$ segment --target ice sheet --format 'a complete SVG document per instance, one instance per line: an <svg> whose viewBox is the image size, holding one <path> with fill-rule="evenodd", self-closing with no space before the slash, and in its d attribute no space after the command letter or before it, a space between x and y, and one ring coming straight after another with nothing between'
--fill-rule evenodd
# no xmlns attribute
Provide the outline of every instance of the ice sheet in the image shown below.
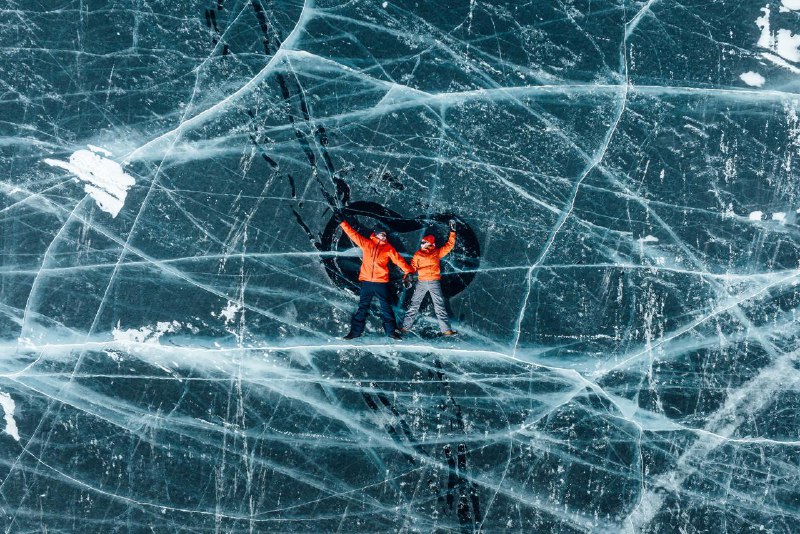
<svg viewBox="0 0 800 534"><path fill-rule="evenodd" d="M800 163L797 2L571 1L335 2L331 0L165 1L34 3L11 0L0 11L0 254L0 391L6 432L0 434L0 514L5 531L77 531L560 532L796 532L800 521L800 388L798 354ZM440 339L430 307L403 342L387 341L375 316L360 340L342 341L356 304L358 254L331 218L335 206L365 233L379 223L391 228L390 240L408 257L428 231L444 242L450 217L458 221L458 246L445 262L443 283L459 338ZM407 296L393 271L398 315Z"/></svg>

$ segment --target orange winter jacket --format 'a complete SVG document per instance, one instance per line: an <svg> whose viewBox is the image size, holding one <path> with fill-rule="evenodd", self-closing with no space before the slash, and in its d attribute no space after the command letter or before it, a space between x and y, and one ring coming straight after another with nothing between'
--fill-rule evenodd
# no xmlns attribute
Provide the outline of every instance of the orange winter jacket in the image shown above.
<svg viewBox="0 0 800 534"><path fill-rule="evenodd" d="M441 275L440 260L452 251L455 245L456 237L456 233L451 230L448 240L444 246L440 248L431 248L426 251L420 250L415 253L412 259L411 264L412 269L418 272L418 277L420 281L437 281L441 279Z"/></svg>
<svg viewBox="0 0 800 534"><path fill-rule="evenodd" d="M413 272L406 261L402 258L391 244L380 242L373 233L370 238L366 238L361 235L348 223L344 220L341 224L342 229L348 236L362 251L362 263L358 280L363 281L385 283L389 282L389 260L395 263L406 274Z"/></svg>

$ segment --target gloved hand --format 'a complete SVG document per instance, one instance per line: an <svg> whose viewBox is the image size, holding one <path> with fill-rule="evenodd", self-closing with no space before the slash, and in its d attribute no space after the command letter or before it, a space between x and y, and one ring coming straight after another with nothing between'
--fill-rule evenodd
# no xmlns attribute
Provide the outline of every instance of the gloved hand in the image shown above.
<svg viewBox="0 0 800 534"><path fill-rule="evenodd" d="M340 224L345 221L345 217L343 212L341 209L337 208L332 208L333 210L333 219L338 223L336 224Z"/></svg>
<svg viewBox="0 0 800 534"><path fill-rule="evenodd" d="M414 272L404 275L403 280L403 285L406 289L410 289L413 284L417 281L418 275L416 272Z"/></svg>
<svg viewBox="0 0 800 534"><path fill-rule="evenodd" d="M456 232L456 222L454 219L450 219L449 221L449 225L450 231Z"/></svg>

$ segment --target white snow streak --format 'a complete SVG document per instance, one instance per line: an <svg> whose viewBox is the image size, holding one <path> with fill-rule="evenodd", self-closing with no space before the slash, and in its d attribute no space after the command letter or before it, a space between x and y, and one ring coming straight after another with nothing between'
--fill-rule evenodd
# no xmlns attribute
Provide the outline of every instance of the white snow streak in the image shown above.
<svg viewBox="0 0 800 534"><path fill-rule="evenodd" d="M92 145L88 145L91 150L78 150L71 155L68 162L47 158L42 160L49 165L67 170L86 183L83 190L92 197L103 211L111 214L112 218L117 216L124 204L128 189L135 184L135 179L123 171L120 164L107 158L112 154L106 150Z"/></svg>
<svg viewBox="0 0 800 534"><path fill-rule="evenodd" d="M797 68L787 62L800 62L800 35L794 34L788 29L779 28L776 33L771 31L770 18L770 9L768 4L761 9L764 15L756 19L755 23L761 30L760 36L757 42L757 46L771 51L779 56L778 58L771 54L763 53L762 57L769 60L778 65L794 72L797 72ZM791 4L800 3L800 0L793 0Z"/></svg>
<svg viewBox="0 0 800 534"><path fill-rule="evenodd" d="M226 308L220 311L218 315L214 315L212 312L212 316L223 319L226 325L231 323L235 318L237 313L242 309L241 305L234 302L228 301Z"/></svg>
<svg viewBox="0 0 800 534"><path fill-rule="evenodd" d="M745 83L750 86L757 87L762 87L766 80L761 74L751 71L749 71L740 75L740 79Z"/></svg>
<svg viewBox="0 0 800 534"><path fill-rule="evenodd" d="M15 403L10 394L6 393L0 392L0 406L2 406L4 412L5 426L4 432L12 437L18 442L20 439L16 423L14 419Z"/></svg>
<svg viewBox="0 0 800 534"><path fill-rule="evenodd" d="M112 336L114 340L124 343L151 343L158 344L160 338L163 334L174 332L181 327L180 323L176 321L170 322L157 322L155 327L145 326L135 329L129 329L121 330L119 321L116 327L112 331Z"/></svg>
<svg viewBox="0 0 800 534"><path fill-rule="evenodd" d="M784 9L793 11L796 10L800 10L800 0L782 0L782 12Z"/></svg>

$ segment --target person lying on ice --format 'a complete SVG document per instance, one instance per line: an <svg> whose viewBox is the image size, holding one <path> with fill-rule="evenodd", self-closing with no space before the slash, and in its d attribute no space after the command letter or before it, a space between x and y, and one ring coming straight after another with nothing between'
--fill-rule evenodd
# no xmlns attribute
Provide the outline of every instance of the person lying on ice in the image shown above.
<svg viewBox="0 0 800 534"><path fill-rule="evenodd" d="M387 336L394 339L401 339L396 324L394 313L389 302L388 286L389 278L389 261L393 262L407 275L411 273L412 269L391 244L387 243L387 231L381 227L376 228L369 239L359 234L344 218L343 213L339 210L335 210L334 216L341 227L355 245L362 250L362 262L359 274L360 288L360 298L358 308L352 317L350 332L343 339L347 340L357 338L363 333L370 305L374 296L379 300L384 330Z"/></svg>
<svg viewBox="0 0 800 534"><path fill-rule="evenodd" d="M428 234L422 238L420 249L412 258L411 266L418 276L418 280L407 311L400 332L407 333L411 328L424 298L426 294L430 292L439 327L443 335L450 336L457 334L451 327L440 282L441 278L440 260L453 250L456 239L456 224L454 220L449 220L450 231L448 240L444 246L436 249L434 236ZM411 281L404 278L404 285L409 286Z"/></svg>

